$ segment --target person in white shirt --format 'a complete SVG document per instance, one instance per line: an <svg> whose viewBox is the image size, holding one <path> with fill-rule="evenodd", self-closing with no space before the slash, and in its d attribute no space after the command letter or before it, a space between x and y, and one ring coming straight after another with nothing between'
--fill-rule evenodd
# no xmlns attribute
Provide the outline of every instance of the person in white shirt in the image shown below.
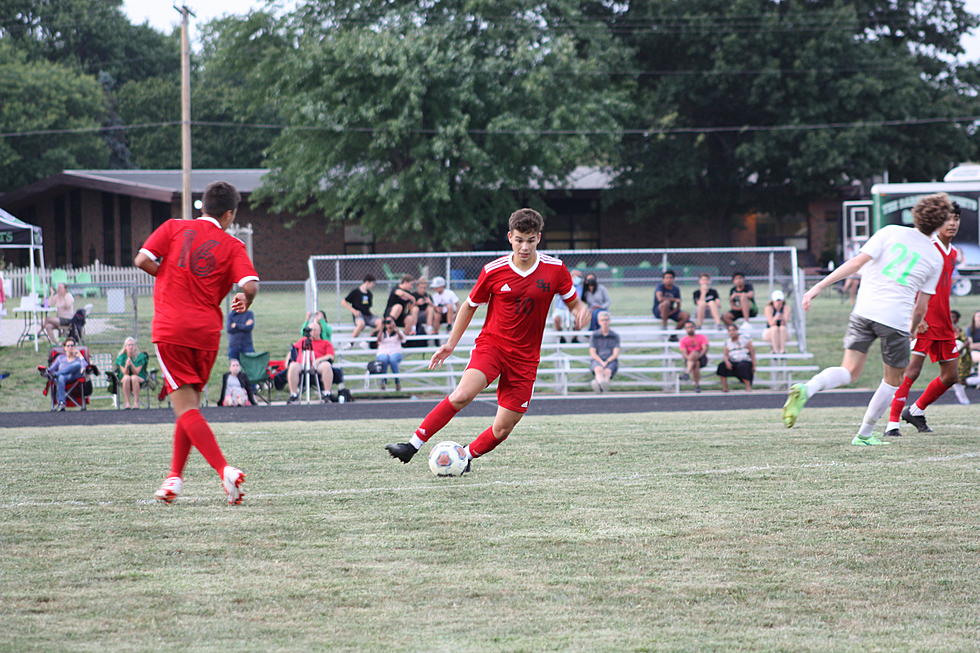
<svg viewBox="0 0 980 653"><path fill-rule="evenodd" d="M445 277L438 276L432 279L430 290L433 309L429 326L429 333L438 335L442 324L447 324L451 328L458 308L459 298L453 291L447 288Z"/></svg>
<svg viewBox="0 0 980 653"><path fill-rule="evenodd" d="M808 310L814 298L824 289L860 270L862 280L844 339L845 349L841 365L824 369L805 383L792 385L783 410L783 422L787 428L792 427L805 404L815 393L848 384L860 376L866 361L868 349L875 339L881 338L883 379L870 401L861 425L851 444L858 446L890 445L873 433L873 427L889 406L909 359L911 335L917 332L942 271L943 262L930 237L956 209L945 192L922 197L912 210L914 228L892 225L882 228L868 240L857 255L833 271L805 293L802 299L803 311Z"/></svg>

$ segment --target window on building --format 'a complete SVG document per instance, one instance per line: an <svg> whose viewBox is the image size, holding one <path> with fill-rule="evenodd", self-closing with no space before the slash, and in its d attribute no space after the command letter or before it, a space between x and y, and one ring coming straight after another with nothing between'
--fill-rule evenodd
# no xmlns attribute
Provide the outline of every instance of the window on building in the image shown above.
<svg viewBox="0 0 980 653"><path fill-rule="evenodd" d="M68 258L67 253L67 241L68 235L66 227L66 212L65 207L66 199L65 195L58 195L53 198L54 238L55 267L66 267Z"/></svg>
<svg viewBox="0 0 980 653"><path fill-rule="evenodd" d="M171 217L170 204L163 202L155 202L151 202L151 211L152 229L154 230L160 226Z"/></svg>
<svg viewBox="0 0 980 653"><path fill-rule="evenodd" d="M72 190L69 194L69 209L68 216L71 234L71 258L70 263L75 266L80 266L84 265L83 254L83 246L82 225L83 219L81 211L81 190Z"/></svg>
<svg viewBox="0 0 980 653"><path fill-rule="evenodd" d="M802 250L808 249L809 244L809 230L806 216L786 216L778 218L768 214L758 214L756 224L756 245L762 247L790 246Z"/></svg>
<svg viewBox="0 0 980 653"><path fill-rule="evenodd" d="M103 252L102 261L108 265L116 265L115 226L114 195L110 193L104 192L101 194L102 212Z"/></svg>
<svg viewBox="0 0 980 653"><path fill-rule="evenodd" d="M344 231L345 242L344 249L344 254L371 254L375 253L375 241L373 233L358 224L345 224Z"/></svg>
<svg viewBox="0 0 980 653"><path fill-rule="evenodd" d="M566 198L548 199L548 206L556 212L546 218L545 237L545 247L551 250L574 249L595 249L600 246L599 211L598 201L593 199Z"/></svg>
<svg viewBox="0 0 980 653"><path fill-rule="evenodd" d="M123 195L118 195L118 202L119 234L120 248L120 261L125 265L131 265L133 260L132 243L131 198Z"/></svg>

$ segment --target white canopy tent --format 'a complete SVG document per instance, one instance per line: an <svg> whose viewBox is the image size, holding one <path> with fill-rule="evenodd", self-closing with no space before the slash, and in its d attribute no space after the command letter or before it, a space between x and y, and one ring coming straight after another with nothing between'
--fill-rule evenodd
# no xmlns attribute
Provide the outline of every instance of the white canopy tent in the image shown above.
<svg viewBox="0 0 980 653"><path fill-rule="evenodd" d="M0 208L0 250L11 249L29 249L29 267L30 275L25 283L26 294L37 297L45 295L45 286L37 287L38 281L44 278L45 270L42 231L40 227L25 223L6 211ZM39 259L39 266L35 263L36 253ZM40 271L40 277L36 274Z"/></svg>

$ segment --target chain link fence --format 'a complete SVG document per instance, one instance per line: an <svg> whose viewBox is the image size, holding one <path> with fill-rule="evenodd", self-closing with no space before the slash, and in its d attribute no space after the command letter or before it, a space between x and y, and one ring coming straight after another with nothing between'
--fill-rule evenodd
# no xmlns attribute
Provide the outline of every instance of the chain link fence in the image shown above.
<svg viewBox="0 0 980 653"><path fill-rule="evenodd" d="M692 292L698 287L698 277L705 272L712 277L712 285L722 298L722 309L727 310L732 275L741 272L754 287L760 315L772 291L782 289L793 308L793 327L801 351L806 351L806 333L805 316L800 306L802 274L798 266L796 249L791 247L766 248L726 248L559 250L547 252L562 259L569 268L596 274L599 282L607 288L612 298L611 311L619 322L626 316L650 318L652 310L654 291L664 271L673 270L682 293L685 311L693 312ZM387 295L403 274L429 277L442 276L462 300L474 284L483 266L490 260L510 252L484 252L312 256L308 261L309 277L306 288L307 310L324 309L346 317L347 312L339 302L369 274L377 279L375 290L375 312L383 311Z"/></svg>

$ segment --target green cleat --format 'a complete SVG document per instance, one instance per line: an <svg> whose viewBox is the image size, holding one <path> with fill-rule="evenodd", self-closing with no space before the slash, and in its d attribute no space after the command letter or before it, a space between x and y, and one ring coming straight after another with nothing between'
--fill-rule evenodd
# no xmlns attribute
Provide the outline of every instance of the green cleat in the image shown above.
<svg viewBox="0 0 980 653"><path fill-rule="evenodd" d="M799 383L792 385L789 391L787 399L783 407L782 419L787 429L793 427L799 414L809 398L805 384Z"/></svg>
<svg viewBox="0 0 980 653"><path fill-rule="evenodd" d="M880 439L877 433L873 433L866 437L863 437L857 434L852 441L851 444L855 446L872 446L889 445L893 443Z"/></svg>

